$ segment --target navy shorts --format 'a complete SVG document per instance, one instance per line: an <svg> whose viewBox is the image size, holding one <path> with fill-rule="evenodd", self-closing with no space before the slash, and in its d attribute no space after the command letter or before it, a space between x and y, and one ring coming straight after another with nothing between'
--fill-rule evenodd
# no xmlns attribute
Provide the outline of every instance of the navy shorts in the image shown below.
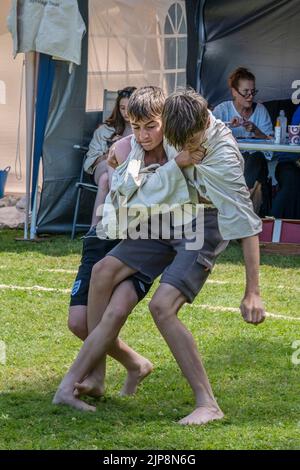
<svg viewBox="0 0 300 470"><path fill-rule="evenodd" d="M119 240L105 240L97 238L95 227L88 232L83 241L83 245L81 263L75 280L73 286L70 299L70 306L87 305L88 299L89 285L93 266L102 259L119 243ZM152 283L147 283L133 275L128 278L132 282L137 294L138 300L142 300L146 296L152 285Z"/></svg>

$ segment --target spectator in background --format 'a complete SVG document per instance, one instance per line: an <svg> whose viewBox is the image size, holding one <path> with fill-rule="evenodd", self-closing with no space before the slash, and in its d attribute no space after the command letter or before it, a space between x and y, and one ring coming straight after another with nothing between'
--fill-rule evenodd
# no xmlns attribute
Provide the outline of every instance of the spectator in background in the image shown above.
<svg viewBox="0 0 300 470"><path fill-rule="evenodd" d="M278 158L278 163L275 172L275 177L279 185L279 189L273 201L271 214L276 218L300 219L300 153L281 153ZM300 125L300 106L298 106L292 118L291 125Z"/></svg>
<svg viewBox="0 0 300 470"><path fill-rule="evenodd" d="M130 124L127 112L128 101L131 94L135 91L136 87L127 87L119 91L114 108L109 118L100 126L96 129L92 138L84 165L84 170L93 176L95 184L98 186L98 190L94 206L91 225L92 227L98 223L99 218L96 214L97 208L104 203L105 198L109 190L109 181L108 170L106 162L107 155L110 145L115 141L122 137L132 134L132 130Z"/></svg>
<svg viewBox="0 0 300 470"><path fill-rule="evenodd" d="M255 76L246 68L238 67L230 76L228 80L229 87L231 91L233 99L222 103L215 107L213 113L216 118L221 120L231 127L234 137L241 138L267 139L273 131L271 119L267 110L262 103L254 103L254 97L257 93ZM268 170L267 160L262 152L243 152L243 156L245 161L245 168L244 172L246 183L249 189L255 212L262 216L266 215L270 209L269 205Z"/></svg>

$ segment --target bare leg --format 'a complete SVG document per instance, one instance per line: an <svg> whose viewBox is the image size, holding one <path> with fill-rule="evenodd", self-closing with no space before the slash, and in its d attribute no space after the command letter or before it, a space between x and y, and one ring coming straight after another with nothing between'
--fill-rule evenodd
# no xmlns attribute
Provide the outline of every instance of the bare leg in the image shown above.
<svg viewBox="0 0 300 470"><path fill-rule="evenodd" d="M121 395L135 394L139 381L143 378L153 369L151 364L147 359L137 353L120 339L118 337L111 345L108 351L109 355L121 363L127 370L127 378L121 391ZM70 306L69 313L68 325L71 332L84 341L88 337L87 322L87 306L81 305L79 306ZM104 396L104 388L105 368L103 368L102 377L101 376L100 366L98 366L98 382L96 382L96 378L91 376L86 381L85 379L75 391L75 396L83 395L89 395L95 397ZM138 301L133 284L129 281L124 281L124 294L125 298L132 298L132 309ZM130 314L130 305L128 305L128 310ZM122 302L122 308L126 307ZM128 288L125 287L128 282ZM119 312L112 312L114 314Z"/></svg>
<svg viewBox="0 0 300 470"><path fill-rule="evenodd" d="M135 272L132 268L128 267L116 258L109 255L94 265L92 272L89 289L88 300L87 321L88 333L90 333L100 321L110 301L113 292L117 285Z"/></svg>
<svg viewBox="0 0 300 470"><path fill-rule="evenodd" d="M192 335L177 317L177 313L186 300L179 290L170 285L162 283L154 295L149 305L149 307L155 322L160 332L166 341L183 374L189 383L194 393L196 401L196 408L191 414L181 420L179 424L204 424L210 421L223 418L223 414L216 401L198 351L196 344Z"/></svg>
<svg viewBox="0 0 300 470"><path fill-rule="evenodd" d="M153 366L151 362L128 347L124 342L117 338L117 339L110 349L108 350L108 354L110 355L120 362L127 370L127 374L125 382L122 389L120 392L120 396L132 395L136 393L138 385L140 384L142 380L148 376L153 370ZM115 347L116 342L120 342L118 348ZM112 325L112 328L116 328L116 327Z"/></svg>
<svg viewBox="0 0 300 470"><path fill-rule="evenodd" d="M258 215L262 204L263 199L262 192L262 184L257 181L256 181L253 187L254 188L249 189L250 195L251 200L252 200L254 212Z"/></svg>
<svg viewBox="0 0 300 470"><path fill-rule="evenodd" d="M90 322L85 319L86 326L80 325L80 332L86 337L94 328L100 320L107 306L114 288L122 279L126 279L134 271L113 257L108 256L94 265L92 272L89 291L88 306L88 310L92 314ZM127 379L121 393L124 394L130 394L135 393L136 386L134 377L145 363L149 362L130 348L122 341L119 340L111 345L109 354L124 365L128 371ZM86 394L94 396L101 396L104 392L105 360L105 356L103 356L93 371L75 391L75 395ZM128 315L137 302L136 293L130 281L131 294L134 295L134 305L126 309L126 304L122 303L123 312ZM99 306L99 299L102 300ZM91 303L94 308L91 310ZM84 331L86 327L86 334Z"/></svg>
<svg viewBox="0 0 300 470"><path fill-rule="evenodd" d="M94 407L91 407L80 400L74 395L74 389L77 389L77 396L86 392L84 388L89 386L81 382L95 367L103 356L107 352L114 356L119 360L121 359L128 371L128 375L125 387L125 393L133 393L141 380L151 372L152 368L152 364L146 359L134 352L133 357L123 353L128 353L127 346L123 343L115 343L111 348L111 343L115 341L118 334L129 314L137 302L137 297L134 289L130 281L125 281L117 287L112 297L109 305L103 316L101 323L98 324L85 341L75 361L61 383L55 395L53 402L55 404L65 404L83 410L94 411Z"/></svg>
<svg viewBox="0 0 300 470"><path fill-rule="evenodd" d="M93 210L91 226L95 226L99 222L100 218L97 214L97 210L99 206L103 204L108 193L109 189L109 177L108 177L106 161L101 161L97 166L95 170L94 179L98 186L98 190L97 192Z"/></svg>
<svg viewBox="0 0 300 470"><path fill-rule="evenodd" d="M88 334L87 327L87 305L76 305L74 306L70 306L69 310L68 323L68 327L71 332L77 337L83 341L85 340Z"/></svg>
<svg viewBox="0 0 300 470"><path fill-rule="evenodd" d="M130 268L114 257L107 256L93 266L89 289L88 302L87 321L88 333L90 334L100 321L104 312L109 304L110 299L115 287L122 281L134 273L134 270ZM85 382L86 390L91 389L99 382L103 376L103 370L105 366L105 356L103 356L95 369L91 371L91 373ZM100 298L102 302L98 302ZM81 392L77 389L79 393Z"/></svg>
<svg viewBox="0 0 300 470"><path fill-rule="evenodd" d="M152 372L153 366L151 362L131 349L121 340L118 337L109 348L105 352L118 361L127 369L127 374L126 379L120 394L121 396L132 395L136 393L138 386L144 378ZM93 369L90 374L81 382L75 382L74 387L74 396L77 397L84 395L94 396L98 389L97 376L96 377ZM102 320L92 333L97 329L98 340L102 341L101 337L105 335L107 331L107 326ZM100 354L102 350L98 348L97 355L101 360ZM116 328L112 323L112 330ZM101 336L99 332L100 327L102 331ZM103 351L107 345L103 344ZM119 343L117 348L116 343Z"/></svg>
<svg viewBox="0 0 300 470"><path fill-rule="evenodd" d="M83 341L87 338L88 334L87 323L87 305L79 305L77 306L71 306L69 310L68 326L72 333ZM89 391L87 388L87 394L94 397L100 397L104 395L105 391L105 385L106 361L101 361L97 368L97 383L96 378L90 386ZM135 352L128 347L127 353Z"/></svg>

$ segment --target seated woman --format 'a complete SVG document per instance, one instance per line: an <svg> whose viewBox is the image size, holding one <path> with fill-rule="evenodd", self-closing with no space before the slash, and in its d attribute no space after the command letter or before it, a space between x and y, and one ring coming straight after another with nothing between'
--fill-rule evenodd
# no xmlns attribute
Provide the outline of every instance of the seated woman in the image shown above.
<svg viewBox="0 0 300 470"><path fill-rule="evenodd" d="M278 163L275 170L275 177L278 183L279 190L275 196L273 201L271 214L276 218L296 219L300 219L300 153L281 153L278 158ZM300 106L298 106L292 118L291 125L300 125Z"/></svg>
<svg viewBox="0 0 300 470"><path fill-rule="evenodd" d="M233 99L222 103L215 107L213 111L214 116L226 123L231 127L233 135L237 138L251 138L267 139L273 131L271 119L267 110L261 103L254 103L254 97L258 91L255 86L255 76L246 68L238 67L230 76L228 80L229 87L231 91ZM262 152L243 152L243 156L245 161L245 168L244 172L246 183L250 191L254 207L255 212L262 216L266 215L270 209L269 204L268 175L268 167L267 162Z"/></svg>
<svg viewBox="0 0 300 470"><path fill-rule="evenodd" d="M98 190L93 211L91 226L97 225L99 218L96 214L97 209L104 201L109 189L108 166L107 168L106 160L109 148L112 143L122 137L132 134L132 130L130 124L127 112L128 101L130 96L136 89L136 87L127 87L119 91L114 108L109 118L100 126L96 129L92 138L84 165L84 170L88 173L93 175L95 184L98 186Z"/></svg>

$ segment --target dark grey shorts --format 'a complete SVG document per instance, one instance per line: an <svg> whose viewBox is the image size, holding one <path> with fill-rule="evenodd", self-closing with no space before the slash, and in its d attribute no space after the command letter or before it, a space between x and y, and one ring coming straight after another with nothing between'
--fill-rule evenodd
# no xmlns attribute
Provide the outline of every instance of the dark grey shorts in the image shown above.
<svg viewBox="0 0 300 470"><path fill-rule="evenodd" d="M124 240L109 252L108 255L115 257L133 269L137 271L135 276L144 282L149 283L153 282L155 278L162 274L160 282L169 284L177 288L186 298L189 303L193 302L194 298L200 291L210 273L218 255L226 248L229 242L223 240L218 228L217 214L217 210L213 209L206 209L204 213L204 242L202 248L195 250L187 249L186 243L192 241L185 238L168 240L156 239L139 239L135 240L129 239Z"/></svg>

